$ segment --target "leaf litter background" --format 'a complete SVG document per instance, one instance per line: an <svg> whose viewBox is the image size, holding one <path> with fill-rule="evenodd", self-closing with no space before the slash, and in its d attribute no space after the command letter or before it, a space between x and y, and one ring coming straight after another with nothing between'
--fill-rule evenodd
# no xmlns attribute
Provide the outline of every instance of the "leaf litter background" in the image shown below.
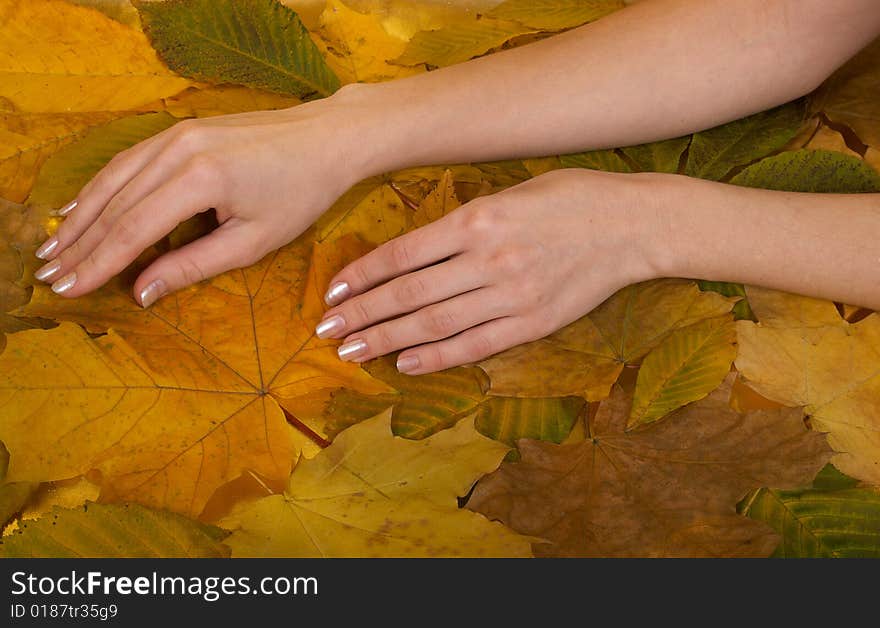
<svg viewBox="0 0 880 628"><path fill-rule="evenodd" d="M256 264L183 290L144 312L130 298L131 279L148 260L211 229L210 214L187 221L98 293L71 302L32 282L35 246L58 226L52 210L65 204L117 152L185 118L285 107L332 93L345 83L391 80L511 47L600 18L631 3L620 0L506 0L455 4L388 0L176 0L131 3L127 0L0 0L0 386L0 556L880 556L880 318L861 308L744 286L673 278L627 287L585 317L543 340L519 347L474 366L416 378L399 376L390 357L358 367L335 359L335 344L311 333L324 310L320 294L333 272L379 243L430 222L466 202L558 167L669 172L763 188L843 193L880 191L880 44L873 44L808 98L712 130L649 145L527 160L411 169L365 180L352 188L302 237Z"/></svg>

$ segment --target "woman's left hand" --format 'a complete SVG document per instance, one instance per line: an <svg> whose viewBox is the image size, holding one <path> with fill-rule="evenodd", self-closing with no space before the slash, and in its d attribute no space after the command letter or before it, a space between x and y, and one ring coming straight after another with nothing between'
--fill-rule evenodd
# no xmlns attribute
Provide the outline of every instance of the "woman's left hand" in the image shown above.
<svg viewBox="0 0 880 628"><path fill-rule="evenodd" d="M544 337L584 315L616 291L629 284L660 276L664 267L663 204L660 200L666 183L682 177L651 174L630 175L571 169L553 171L491 196L480 197L431 224L390 241L344 268L332 279L325 299L331 307L317 327L319 337L345 338L338 352L343 360L361 362L402 349L396 364L401 373L423 374L478 361L506 349Z"/></svg>

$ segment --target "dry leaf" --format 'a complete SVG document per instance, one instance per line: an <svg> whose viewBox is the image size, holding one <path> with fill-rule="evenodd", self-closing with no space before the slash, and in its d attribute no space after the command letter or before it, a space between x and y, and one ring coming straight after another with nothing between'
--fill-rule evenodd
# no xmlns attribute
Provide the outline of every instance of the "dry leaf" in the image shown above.
<svg viewBox="0 0 880 628"><path fill-rule="evenodd" d="M219 523L234 532L227 541L236 557L357 557L380 556L412 557L439 556L530 556L530 539L516 534L472 512L458 508L457 498L466 494L478 477L498 467L508 448L475 432L472 419L462 419L456 426L418 442L391 435L391 410L343 431L330 446L313 459L299 462L283 495L276 495L242 505Z"/></svg>
<svg viewBox="0 0 880 628"><path fill-rule="evenodd" d="M855 324L845 321L832 303L753 287L748 287L748 298L761 323L737 322L739 349L736 365L751 387L767 398L789 406L805 406L814 430L828 434L829 444L837 453L831 462L849 476L880 485L880 316L873 314Z"/></svg>
<svg viewBox="0 0 880 628"><path fill-rule="evenodd" d="M353 364L338 361L334 342L317 339L312 331L323 312L322 287L336 269L363 249L351 239L326 247L316 246L310 270L310 245L300 240L247 269L231 272L170 296L144 312L131 300L121 278L91 296L75 300L59 299L45 288L38 288L26 312L81 324L94 332L110 332L94 339L69 322L53 330L15 333L0 361L0 436L11 453L9 481L44 481L101 470L102 499L123 499L197 515L216 489L249 468L275 484L286 479L299 448L310 443L304 434L288 429L281 406L295 413L298 401L322 389L348 387L370 395L391 391Z"/></svg>
<svg viewBox="0 0 880 628"><path fill-rule="evenodd" d="M631 401L619 386L588 423L588 440L576 445L555 445L533 441L519 441L522 462L503 464L499 470L479 482L467 506L524 534L549 539L553 544L534 546L537 554L545 556L763 556L771 553L779 539L770 529L736 513L736 505L750 489L762 486L793 488L809 483L831 455L823 437L806 429L799 408L738 414L728 406L731 379L705 399L677 411L663 421L634 432L624 432Z"/></svg>

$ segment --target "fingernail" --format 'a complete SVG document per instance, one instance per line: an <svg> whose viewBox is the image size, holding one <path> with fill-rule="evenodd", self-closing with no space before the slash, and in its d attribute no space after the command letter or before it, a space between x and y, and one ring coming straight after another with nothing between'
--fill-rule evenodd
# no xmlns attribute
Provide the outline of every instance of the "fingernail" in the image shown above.
<svg viewBox="0 0 880 628"><path fill-rule="evenodd" d="M35 278L41 281L45 281L60 270L61 266L61 261L56 259L43 266L34 273Z"/></svg>
<svg viewBox="0 0 880 628"><path fill-rule="evenodd" d="M75 209L78 205L78 201L74 200L63 207L50 213L53 215L62 217L65 216Z"/></svg>
<svg viewBox="0 0 880 628"><path fill-rule="evenodd" d="M167 288L163 280L159 279L160 280L155 280L146 286L140 293L140 300L143 308L147 308L157 301L160 298L167 294Z"/></svg>
<svg viewBox="0 0 880 628"><path fill-rule="evenodd" d="M77 278L76 273L74 272L65 276L52 284L51 288L54 293L61 294L67 291L75 285Z"/></svg>
<svg viewBox="0 0 880 628"><path fill-rule="evenodd" d="M329 306L334 306L341 302L350 296L350 286L345 282L340 282L332 285L327 292L325 296L325 301Z"/></svg>
<svg viewBox="0 0 880 628"><path fill-rule="evenodd" d="M339 315L334 315L320 322L316 327L316 335L320 338L327 338L334 335L342 330L345 326L345 321L343 317Z"/></svg>
<svg viewBox="0 0 880 628"><path fill-rule="evenodd" d="M361 340L357 340L341 345L338 349L338 355L340 359L349 361L354 359L365 352L367 345L365 341Z"/></svg>
<svg viewBox="0 0 880 628"><path fill-rule="evenodd" d="M47 259L50 254L56 249L59 243L58 239L53 236L46 241L39 247L35 253L35 256L40 259Z"/></svg>
<svg viewBox="0 0 880 628"><path fill-rule="evenodd" d="M398 358L396 365L399 372L405 374L410 373L416 370L420 367L420 359L416 356L408 356L404 357Z"/></svg>

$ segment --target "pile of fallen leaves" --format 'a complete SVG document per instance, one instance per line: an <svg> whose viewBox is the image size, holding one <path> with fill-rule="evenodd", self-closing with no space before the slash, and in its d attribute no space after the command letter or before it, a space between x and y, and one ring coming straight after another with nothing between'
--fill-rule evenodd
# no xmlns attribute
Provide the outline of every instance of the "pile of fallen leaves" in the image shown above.
<svg viewBox="0 0 880 628"><path fill-rule="evenodd" d="M421 377L399 377L390 358L359 366L336 359L334 342L312 334L325 308L319 294L333 273L372 246L427 223L470 200L558 167L673 172L749 186L824 192L880 191L879 45L874 44L811 97L707 132L648 145L531 160L411 169L363 181L346 193L307 234L248 269L234 271L174 294L144 312L129 297L132 278L148 261L212 228L204 216L182 225L98 293L75 300L60 299L32 279L35 246L58 225L50 211L67 203L113 154L185 118L291 106L329 94L347 82L389 80L479 56L595 20L628 4L621 0L508 0L482 11L398 0L182 0L130 3L126 0L0 0L0 293L0 515L3 556L726 556L880 556L880 317L859 308L749 287L669 278L628 287L578 321L551 336L469 367Z"/></svg>

